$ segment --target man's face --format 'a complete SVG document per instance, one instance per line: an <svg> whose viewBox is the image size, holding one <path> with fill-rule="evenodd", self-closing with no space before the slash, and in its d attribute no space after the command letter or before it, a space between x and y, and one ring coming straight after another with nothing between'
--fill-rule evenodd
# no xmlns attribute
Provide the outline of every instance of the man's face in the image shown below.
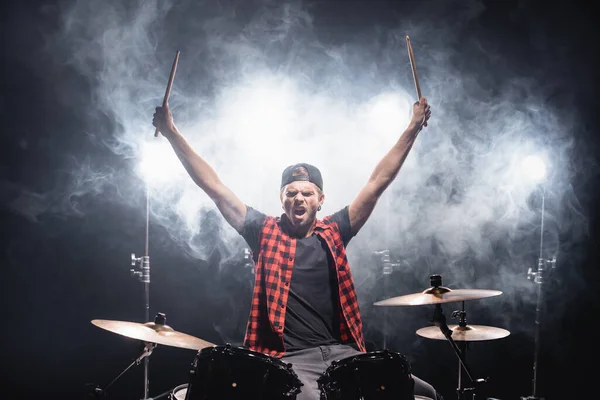
<svg viewBox="0 0 600 400"><path fill-rule="evenodd" d="M281 199L283 208L285 213L294 226L299 227L304 227L313 223L316 217L317 210L324 200L324 194L320 194L318 187L310 181L294 181L283 188L281 192Z"/></svg>

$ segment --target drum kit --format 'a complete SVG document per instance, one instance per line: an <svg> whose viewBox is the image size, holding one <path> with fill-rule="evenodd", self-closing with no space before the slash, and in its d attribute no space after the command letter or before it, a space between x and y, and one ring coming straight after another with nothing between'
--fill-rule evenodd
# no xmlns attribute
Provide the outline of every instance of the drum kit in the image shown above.
<svg viewBox="0 0 600 400"><path fill-rule="evenodd" d="M166 314L158 313L154 322L140 323L97 319L91 321L95 326L120 335L139 340L144 345L141 355L104 388L94 387L93 394L98 396L105 395L108 388L130 368L144 362L144 400L156 400L168 396L170 400L220 400L227 399L276 400L295 399L303 384L293 370L293 365L276 358L244 348L230 345L217 345L175 330L166 324ZM503 293L497 290L465 289L452 289L442 286L441 275L431 275L430 280L431 287L421 292L387 299L373 304L381 307L434 305L433 325L419 329L415 333L425 339L449 341L458 359L458 379L457 394L459 400L468 395L475 399L476 388L488 380L474 378L466 363L466 345L470 342L495 340L505 338L511 332L497 327L467 324L464 302L497 296ZM410 364L404 355L388 350L384 334L384 350L364 353L344 359L333 361L318 380L321 400L433 400L414 393L414 382L411 376ZM148 371L149 358L157 344L197 351L189 372L189 381L157 396L149 398ZM146 190L146 211L145 256L137 258L132 254L132 265L139 268L130 272L144 284L145 310L145 321L149 320L149 300L150 266L148 252L149 212L149 190ZM525 399L536 400L536 382L538 345L542 274L548 262L554 269L555 259L551 261L542 258L544 204L542 201L542 218L540 246L540 257L537 272L528 271L538 285L538 305L536 319L536 348L534 364L533 396ZM447 325L441 304L462 302L462 309L453 312L451 317L459 319L458 324ZM413 75L418 99L421 95L410 39L406 36ZM179 50L175 57L163 103L167 104L179 57ZM383 255L385 259L384 274L389 274L391 266L388 249ZM465 387L462 376L463 372L467 375L473 387Z"/></svg>
<svg viewBox="0 0 600 400"><path fill-rule="evenodd" d="M105 395L108 388L131 367L147 360L157 345L161 345L193 350L197 352L189 371L189 381L151 399L167 398L171 400L260 399L271 400L295 399L303 385L293 369L293 365L261 353L228 344L218 345L175 330L166 324L166 315L158 312L154 322L141 323L96 319L91 321L95 326L114 333L141 341L144 345L141 355L103 389L96 387L93 392L98 396ZM466 324L465 301L497 296L503 292L495 290L465 289L450 289L443 286L440 275L432 275L430 279L431 287L422 292L391 298L374 303L375 306L411 306L434 305L433 325L416 330L416 334L424 338L449 341L459 360L457 395L460 400L467 394L475 399L475 389L488 379L475 379L466 364L466 344L470 342L495 340L509 336L509 331L496 327ZM382 351L368 352L340 360L333 361L317 382L323 400L428 399L414 394L410 365L404 355L386 349ZM452 317L459 319L458 325L447 325L440 305L455 302L462 302L462 310L452 312ZM467 374L474 387L464 387L463 371ZM146 380L144 387L149 388Z"/></svg>

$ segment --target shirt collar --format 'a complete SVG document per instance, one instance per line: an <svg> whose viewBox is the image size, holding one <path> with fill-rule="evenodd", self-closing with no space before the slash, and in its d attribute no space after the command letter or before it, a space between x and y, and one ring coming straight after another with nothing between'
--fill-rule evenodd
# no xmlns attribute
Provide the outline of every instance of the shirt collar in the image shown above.
<svg viewBox="0 0 600 400"><path fill-rule="evenodd" d="M291 226L289 219L285 213L281 215L280 219L281 223L281 226L284 231L288 231L288 229L285 229ZM321 232L327 229L328 229L328 225L321 220L317 219L314 227L314 231L318 231Z"/></svg>

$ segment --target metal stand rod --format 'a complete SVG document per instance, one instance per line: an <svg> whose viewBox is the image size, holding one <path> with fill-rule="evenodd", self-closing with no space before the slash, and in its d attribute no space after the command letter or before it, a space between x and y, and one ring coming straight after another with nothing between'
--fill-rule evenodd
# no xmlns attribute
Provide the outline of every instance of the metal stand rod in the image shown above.
<svg viewBox="0 0 600 400"><path fill-rule="evenodd" d="M533 368L532 391L533 398L537 398L538 361L539 357L540 339L541 308L542 306L542 290L543 280L541 274L544 270L543 251L545 204L545 188L542 188L542 195L541 217L540 232L540 243L538 265L538 272L540 275L539 283L537 289L537 297L534 340L534 355Z"/></svg>
<svg viewBox="0 0 600 400"><path fill-rule="evenodd" d="M432 321L434 325L439 327L441 331L451 345L456 355L459 360L459 364L473 383L477 385L482 384L487 382L488 378L482 379L474 379L462 355L460 350L452 338L452 330L450 330L446 323L445 317L441 308L440 304L436 304Z"/></svg>
<svg viewBox="0 0 600 400"><path fill-rule="evenodd" d="M383 349L387 349L388 347L388 330L389 332L388 321L389 307L384 307L384 313L383 336ZM390 274L384 272L384 295L386 299L388 297L389 283Z"/></svg>
<svg viewBox="0 0 600 400"><path fill-rule="evenodd" d="M475 396L474 392L474 387L464 387L463 370L462 364L459 360L458 365L458 375L457 396L458 400L462 400L465 392L470 391L471 393L471 397L473 400ZM465 307L465 303L463 300L462 305L462 310L453 312L451 316L459 319L459 327L463 327L463 328L467 326L466 317ZM463 360L466 365L468 343L465 341L461 341L458 345Z"/></svg>
<svg viewBox="0 0 600 400"><path fill-rule="evenodd" d="M172 389L170 389L162 393L157 396L155 396L148 399L150 400L157 400L166 396L170 395L172 391Z"/></svg>
<svg viewBox="0 0 600 400"><path fill-rule="evenodd" d="M145 238L145 246L144 261L142 269L143 273L143 277L142 281L144 284L144 297L145 301L144 305L145 315L145 322L150 322L150 307L149 303L150 301L149 297L150 285L150 276L149 253L149 188L146 184L146 215ZM144 358L144 395L143 399L148 399L149 395L149 358Z"/></svg>
<svg viewBox="0 0 600 400"><path fill-rule="evenodd" d="M144 257L136 258L135 253L131 255L132 266L138 266L140 270L131 269L132 276L137 277L144 286L144 322L150 322L150 272L149 249L149 215L150 203L149 186L146 184L146 212L144 248ZM144 358L144 379L143 388L144 400L149 399L149 358Z"/></svg>
<svg viewBox="0 0 600 400"><path fill-rule="evenodd" d="M141 354L130 364L115 378L102 389L97 387L94 390L94 396L102 396L106 395L107 390L122 376L130 369L135 365L139 365L142 360L147 361L152 353L154 348L157 346L153 343L144 342L144 347Z"/></svg>
<svg viewBox="0 0 600 400"><path fill-rule="evenodd" d="M463 399L463 395L466 389L465 389L463 385L462 372L462 365L460 361L458 363L458 377L457 396L458 400L459 400ZM461 354L464 362L466 363L466 343L464 342L460 342L459 345Z"/></svg>
<svg viewBox="0 0 600 400"><path fill-rule="evenodd" d="M538 372L538 366L540 346L540 330L541 320L542 298L542 288L543 284L541 282L537 287L537 292L536 315L535 320L534 343L534 354L533 367L532 390L532 398L538 398L537 390ZM538 266L538 271L540 270Z"/></svg>
<svg viewBox="0 0 600 400"><path fill-rule="evenodd" d="M524 397L520 399L534 400L543 399L538 396L538 384L537 386L539 367L540 337L541 319L543 308L543 285L546 279L544 274L547 269L545 264L549 263L550 268L555 268L556 262L556 257L550 260L544 259L544 231L545 209L545 187L542 187L541 224L540 222L540 242L538 264L536 272L532 272L530 267L528 271L528 279L533 279L537 285L537 295L536 310L534 330L534 348L533 367L532 390L532 396Z"/></svg>
<svg viewBox="0 0 600 400"><path fill-rule="evenodd" d="M459 349L454 341L451 336L452 332L449 328L446 323L445 317L441 308L440 304L435 304L434 309L434 315L432 321L434 325L439 327L442 333L446 338L451 345L455 353L459 360L460 364L465 370L470 380L474 382L474 380L463 358Z"/></svg>
<svg viewBox="0 0 600 400"><path fill-rule="evenodd" d="M145 242L145 246L143 270L143 277L142 282L144 283L145 299L145 321L148 322L150 321L149 289L150 279L149 251L149 210L150 206L149 199L149 188L147 184L146 189L146 209Z"/></svg>
<svg viewBox="0 0 600 400"><path fill-rule="evenodd" d="M379 255L381 259L384 289L384 298L387 298L389 295L390 276L395 268L399 267L400 263L391 261L390 250L388 249L379 251L375 251L374 254ZM384 315L383 328L383 349L388 349L387 344L389 333L388 317L389 311L389 307L384 307L383 311Z"/></svg>

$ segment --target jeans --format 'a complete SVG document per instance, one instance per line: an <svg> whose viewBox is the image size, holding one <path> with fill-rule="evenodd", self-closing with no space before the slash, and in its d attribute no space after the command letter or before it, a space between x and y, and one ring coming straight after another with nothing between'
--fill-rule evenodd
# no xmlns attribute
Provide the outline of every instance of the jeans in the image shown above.
<svg viewBox="0 0 600 400"><path fill-rule="evenodd" d="M304 385L301 388L301 393L299 393L296 400L320 400L320 395L317 380L331 364L332 361L339 360L359 354L363 353L347 345L338 344L338 345L321 346L292 352L288 352L280 359L287 363L292 363L292 367L295 372ZM443 400L441 396L437 393L433 386L413 375L411 375L414 381L414 394L420 396L433 400Z"/></svg>

